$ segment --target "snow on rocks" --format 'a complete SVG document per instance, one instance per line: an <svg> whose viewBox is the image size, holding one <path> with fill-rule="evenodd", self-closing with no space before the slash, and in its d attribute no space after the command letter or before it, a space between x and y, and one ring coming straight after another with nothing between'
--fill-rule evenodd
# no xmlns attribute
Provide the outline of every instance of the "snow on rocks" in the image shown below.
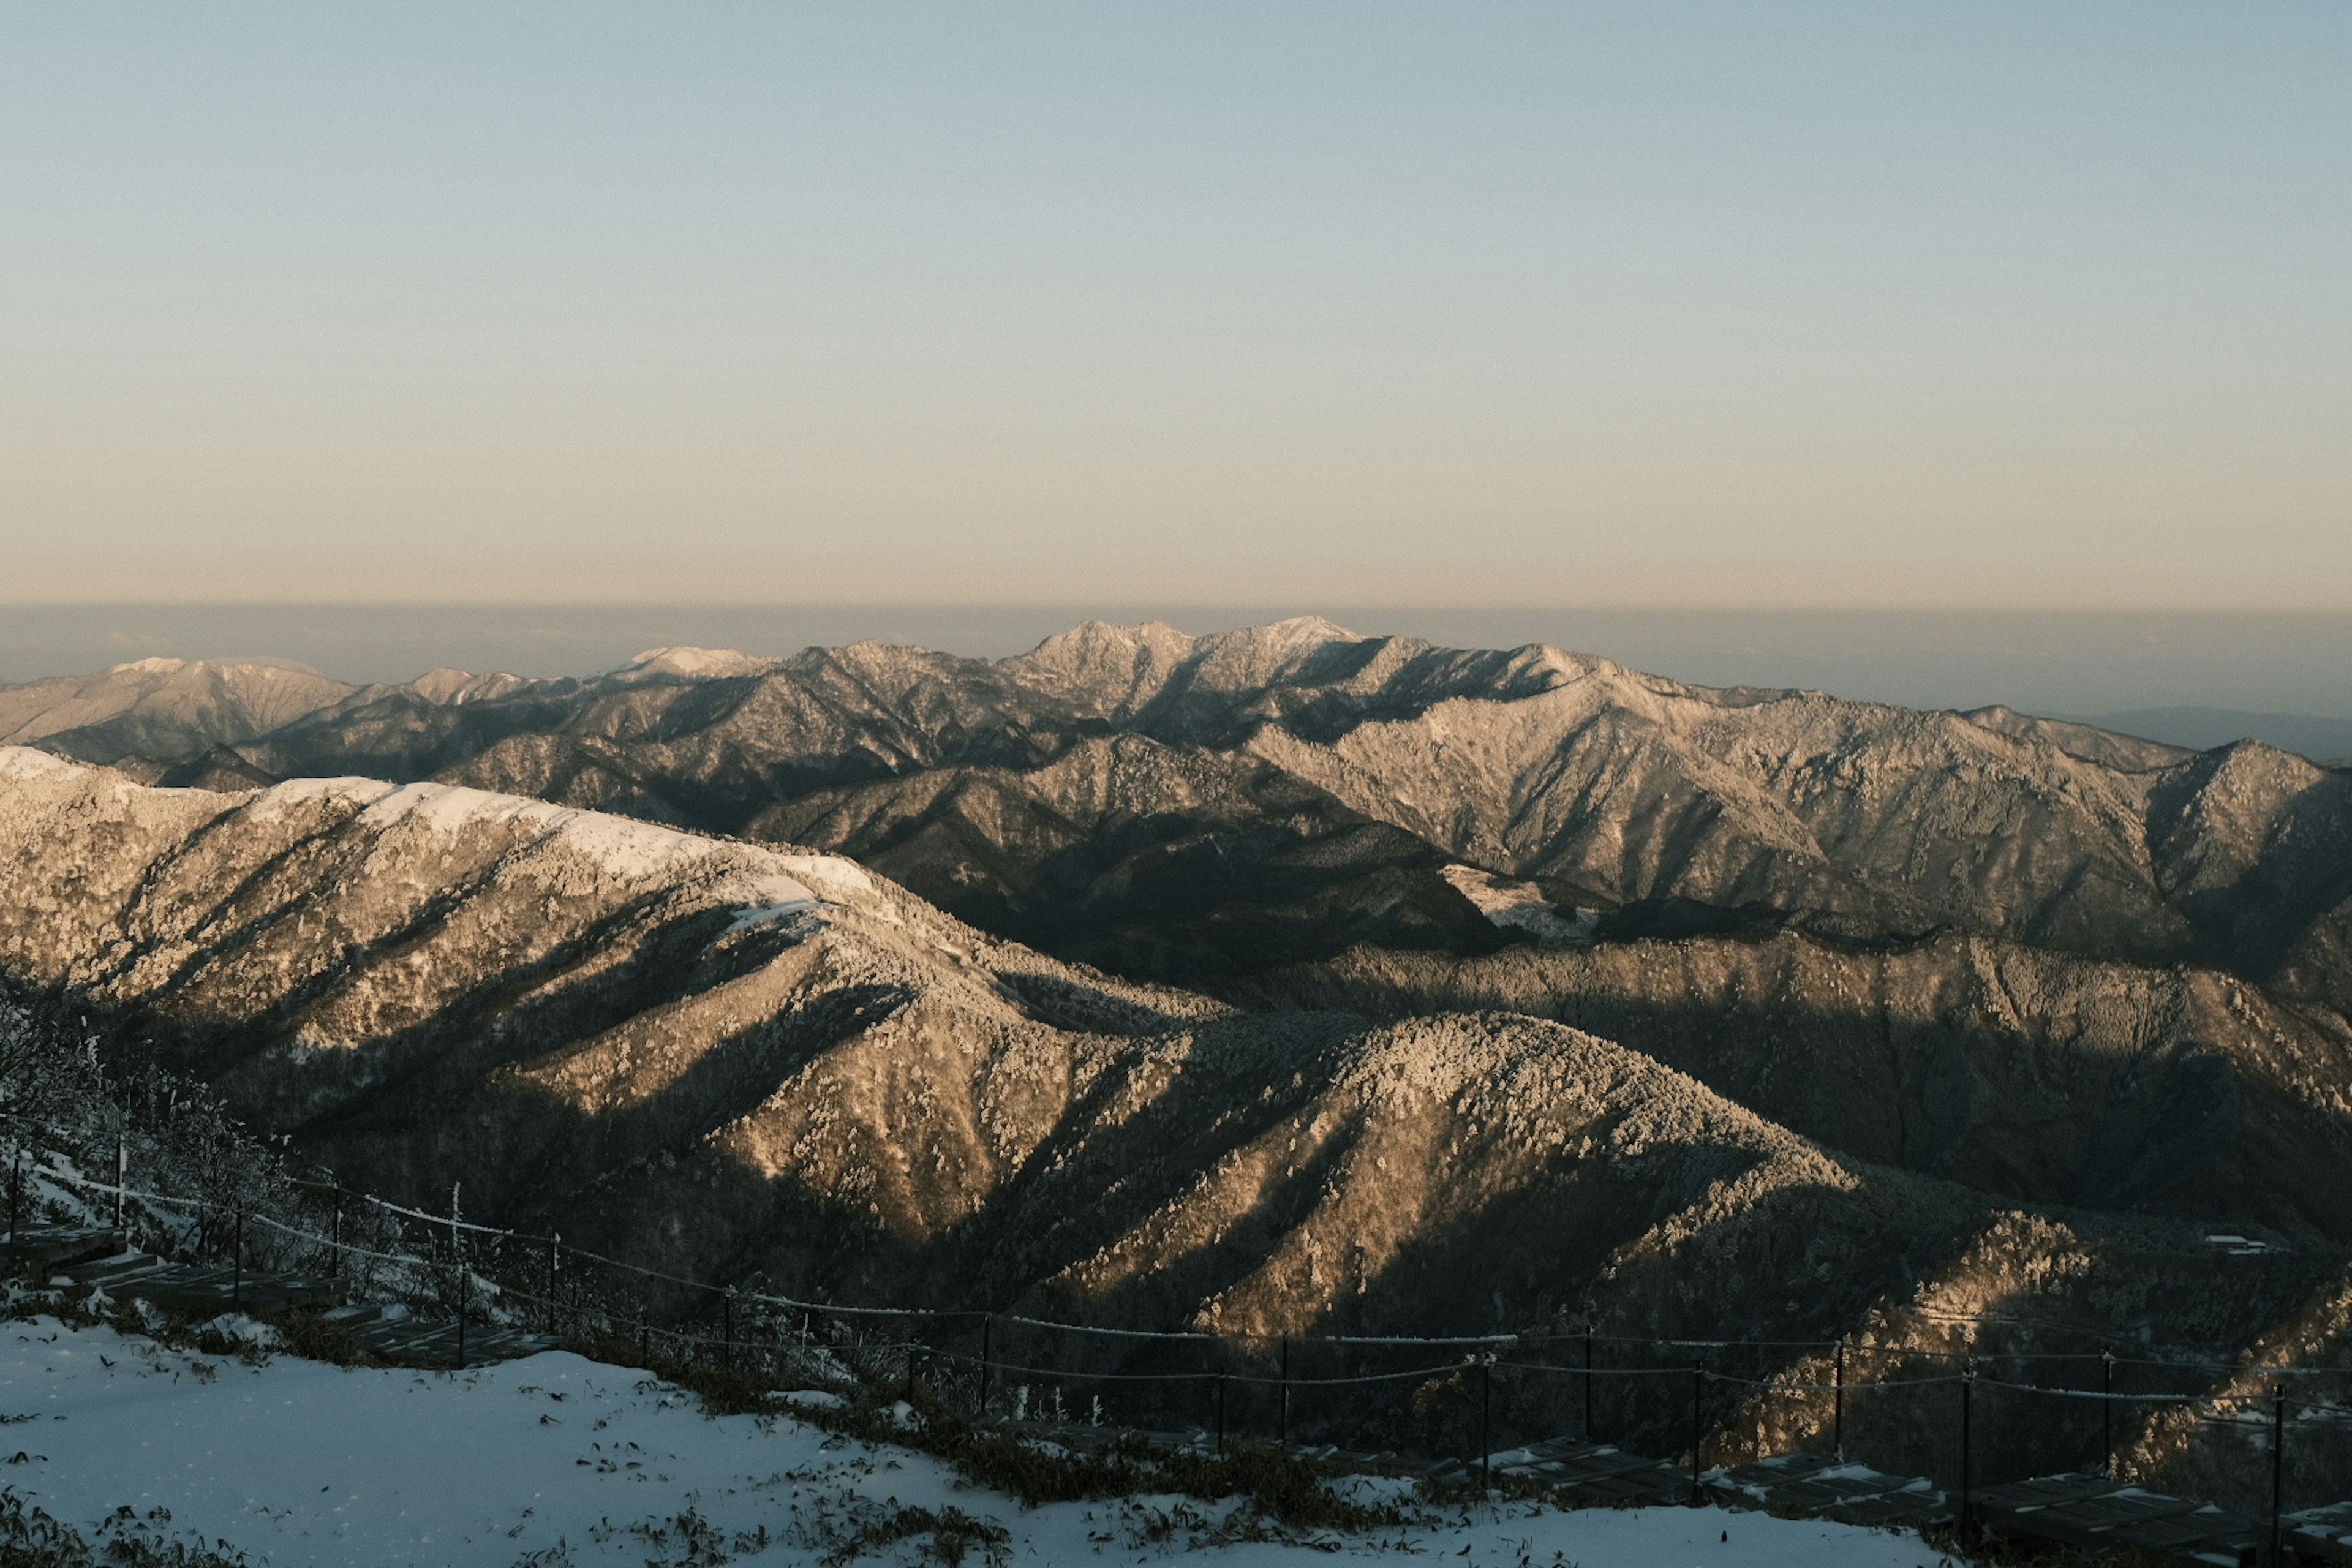
<svg viewBox="0 0 2352 1568"><path fill-rule="evenodd" d="M1579 908L1570 916L1548 900L1538 885L1499 876L1456 862L1444 868L1439 874L1496 926L1525 931L1541 943L1591 944L1597 930L1599 910Z"/></svg>
<svg viewBox="0 0 2352 1568"><path fill-rule="evenodd" d="M38 1318L0 1324L0 1405L23 1459L9 1482L27 1502L87 1532L119 1507L169 1510L173 1531L226 1542L259 1562L506 1568L514 1563L915 1562L931 1542L918 1533L859 1556L843 1550L861 1529L915 1510L954 1510L1008 1534L1001 1560L1013 1564L1201 1559L1254 1568L1297 1568L1332 1555L1437 1558L1475 1567L1576 1563L1583 1568L1738 1563L1743 1568L1916 1568L1936 1559L1915 1537L1711 1508L1563 1511L1527 1504L1418 1510L1412 1522L1370 1534L1222 1542L1217 1531L1238 1505L1160 1496L1034 1508L963 1482L939 1461L909 1450L849 1441L785 1416L706 1417L694 1396L636 1373L556 1352L457 1376L402 1370L349 1370L283 1357L255 1365L170 1351L144 1340Z"/></svg>
<svg viewBox="0 0 2352 1568"><path fill-rule="evenodd" d="M698 679L738 678L768 674L781 667L784 660L728 649L711 649L689 647L669 647L642 651L614 676L620 679L656 675L668 675Z"/></svg>
<svg viewBox="0 0 2352 1568"><path fill-rule="evenodd" d="M15 780L28 780L40 777L74 773L86 771L81 765L33 747L0 747L0 776Z"/></svg>
<svg viewBox="0 0 2352 1568"><path fill-rule="evenodd" d="M762 847L731 843L634 819L462 786L425 782L395 786L375 781L341 778L290 781L265 792L252 804L255 816L268 821L300 805L321 801L348 802L360 807L353 826L381 836L408 826L451 837L479 831L517 833L536 853L576 859L603 876L637 885L709 880L712 895L741 910L733 930L873 893L873 881L861 868L841 857L780 853Z"/></svg>

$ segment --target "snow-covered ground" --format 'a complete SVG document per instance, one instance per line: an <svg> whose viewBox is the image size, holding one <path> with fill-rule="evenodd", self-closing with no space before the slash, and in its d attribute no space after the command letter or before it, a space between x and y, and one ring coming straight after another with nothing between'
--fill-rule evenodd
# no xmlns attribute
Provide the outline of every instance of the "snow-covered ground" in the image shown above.
<svg viewBox="0 0 2352 1568"><path fill-rule="evenodd" d="M221 1541L271 1564L411 1564L831 1563L858 1529L908 1508L953 1509L1008 1529L1010 1563L1194 1560L1205 1565L1298 1568L1331 1554L1409 1556L1504 1568L1570 1563L1591 1568L1757 1564L1780 1568L1920 1568L1938 1561L1915 1537L1709 1509L1559 1511L1524 1505L1425 1510L1421 1522L1370 1537L1219 1542L1216 1528L1235 1507L1169 1497L1034 1508L961 1482L944 1465L916 1452L851 1442L787 1417L706 1417L693 1395L624 1370L558 1352L461 1375L341 1368L279 1356L261 1365L164 1350L146 1340L42 1318L0 1323L0 1484L85 1531L119 1507L170 1510L172 1531ZM913 1536L854 1561L915 1563L931 1542Z"/></svg>

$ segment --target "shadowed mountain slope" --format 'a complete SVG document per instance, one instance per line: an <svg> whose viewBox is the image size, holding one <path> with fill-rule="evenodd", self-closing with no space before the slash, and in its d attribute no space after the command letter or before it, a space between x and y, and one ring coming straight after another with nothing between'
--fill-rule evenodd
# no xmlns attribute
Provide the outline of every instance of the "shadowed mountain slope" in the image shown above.
<svg viewBox="0 0 2352 1568"><path fill-rule="evenodd" d="M111 773L14 750L0 754L0 949L9 972L152 1038L256 1117L356 1176L420 1198L459 1173L485 1214L545 1217L709 1273L758 1267L817 1287L1018 1300L1041 1291L1144 1321L1485 1323L1555 1316L1685 1245L1848 1247L1823 1258L1843 1305L1786 1301L1785 1268L1723 1274L1706 1309L1758 1324L1853 1311L1984 1223L1999 1205L1959 1185L1854 1160L1806 1142L1641 1054L1537 1017L1478 1011L1377 1024L1351 1012L1244 1014L1190 994L1122 983L987 937L841 858L737 843L452 786L316 780L238 795L143 789ZM1465 1299L1458 1274L1479 1247L1495 1247L1492 1283ZM1788 1205L1815 1216L1792 1242Z"/></svg>
<svg viewBox="0 0 2352 1568"><path fill-rule="evenodd" d="M1750 1110L1843 1150L2020 1199L2221 1219L2252 1215L2288 1232L2352 1244L2352 1030L2331 1010L2283 1003L2224 971L2127 966L1953 932L1902 948L1853 952L1789 931L1763 941L1696 938L1571 948L1517 946L1480 959L1368 949L1223 988L1234 999L1261 1005L1340 1008L1392 1017L1495 1008L1553 1019L1612 1038L1683 1070Z"/></svg>
<svg viewBox="0 0 2352 1568"><path fill-rule="evenodd" d="M462 787L326 778L234 794L144 788L115 772L0 749L0 973L89 1016L123 1051L146 1044L355 1184L436 1205L458 1179L478 1218L539 1228L677 1272L841 1298L1020 1309L1100 1322L1253 1332L1557 1331L1590 1317L1608 1332L1813 1341L1969 1303L2028 1305L2025 1346L2137 1332L2160 1354L2226 1356L2336 1289L2345 1254L2239 1218L2231 1230L2272 1241L2256 1268L2192 1224L2001 1197L1890 1159L1975 1174L2059 1159L1994 1115L1963 1116L1915 1146L1863 1116L1839 1121L1802 1084L1789 1103L1876 1158L1801 1135L1646 1054L1527 1012L1476 1008L1380 1020L1352 1010L1245 1012L1192 993L1120 981L987 935L839 856L738 842ZM2267 1142L2224 1140L2222 1163L2326 1152L2316 1102L2282 1098L2290 1124ZM1664 1444L1687 1427L1687 1405L1633 1389L1612 1415L1622 1435ZM1325 1405L1301 1430L1419 1419L1369 1394ZM2133 1091L2085 1068L2096 1135L2124 1137ZM1515 1393L1534 1424L1570 1420L1566 1383ZM1703 1069L1738 1078L1737 1041L1690 1053ZM2300 1040L2276 1070L2326 1070L2325 1043ZM1771 1068L1802 1068L1768 1045L1749 1097L1768 1099ZM1565 958L1643 969L1634 945ZM2230 1005L2221 989L2144 1011ZM2048 1422L1987 1443L2056 1442ZM2242 1182L2230 1201L2271 1202L2269 1189ZM1534 989L1557 997L1580 983L1554 974ZM1933 1040L1910 1056L1937 1071Z"/></svg>

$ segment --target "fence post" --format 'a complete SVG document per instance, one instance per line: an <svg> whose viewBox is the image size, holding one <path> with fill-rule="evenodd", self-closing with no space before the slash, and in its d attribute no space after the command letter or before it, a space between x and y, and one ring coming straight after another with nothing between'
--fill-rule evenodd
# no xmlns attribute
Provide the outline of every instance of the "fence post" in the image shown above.
<svg viewBox="0 0 2352 1568"><path fill-rule="evenodd" d="M1277 1444L1286 1446L1289 1401L1290 1339L1286 1334L1280 1341L1279 1384L1277 1422Z"/></svg>
<svg viewBox="0 0 2352 1568"><path fill-rule="evenodd" d="M1843 1423L1844 1382L1843 1377L1846 1344L1843 1336L1836 1345L1833 1370L1833 1407L1832 1448L1833 1456L1842 1462L1845 1457L1843 1437Z"/></svg>
<svg viewBox="0 0 2352 1568"><path fill-rule="evenodd" d="M915 1396L917 1378L916 1373L918 1347L910 1334L905 1348L905 1400L911 1405Z"/></svg>
<svg viewBox="0 0 2352 1568"><path fill-rule="evenodd" d="M641 1359L650 1370L650 1328L646 1311L641 1302L639 1316L639 1344Z"/></svg>
<svg viewBox="0 0 2352 1568"><path fill-rule="evenodd" d="M722 1326L721 1360L723 1369L731 1373L734 1369L734 1327L733 1306L735 1292L733 1287L728 1287L722 1296Z"/></svg>
<svg viewBox="0 0 2352 1568"><path fill-rule="evenodd" d="M992 1350L992 1313L983 1314L978 1413L982 1421L987 1417L993 1373ZM804 1339L806 1318L804 1313Z"/></svg>
<svg viewBox="0 0 2352 1568"><path fill-rule="evenodd" d="M1958 1524L1961 1543L1965 1546L1971 1541L1972 1393L1976 1373L1972 1359L1965 1365L1961 1377L1961 1435L1960 1500L1958 1513Z"/></svg>
<svg viewBox="0 0 2352 1568"><path fill-rule="evenodd" d="M242 1242L244 1212L241 1203L235 1209L233 1237L233 1282L232 1309L241 1309L242 1291L243 1248Z"/></svg>
<svg viewBox="0 0 2352 1568"><path fill-rule="evenodd" d="M1592 1409L1593 1405L1593 1337L1589 1321L1583 1338L1582 1438L1588 1444L1593 1440Z"/></svg>
<svg viewBox="0 0 2352 1568"><path fill-rule="evenodd" d="M9 1242L13 1248L16 1241L20 1220L23 1151L19 1141L12 1158L12 1175L10 1192Z"/></svg>
<svg viewBox="0 0 2352 1568"><path fill-rule="evenodd" d="M1215 1397L1215 1424L1216 1449L1221 1456L1225 1452L1226 1439L1227 1389L1228 1378L1226 1373L1221 1372L1216 1374Z"/></svg>
<svg viewBox="0 0 2352 1568"><path fill-rule="evenodd" d="M457 1324L456 1367L459 1371L465 1367L469 1285L460 1236L460 1201L461 1184L453 1183L450 1216L450 1253L456 1286Z"/></svg>
<svg viewBox="0 0 2352 1568"><path fill-rule="evenodd" d="M2104 1475L2112 1479L2116 1474L2113 1431L2113 1372L2116 1359L2110 1350L2102 1350L2102 1409Z"/></svg>
<svg viewBox="0 0 2352 1568"><path fill-rule="evenodd" d="M113 1226L118 1232L122 1231L125 1224L125 1188L127 1184L127 1143L124 1134L119 1130L117 1139L116 1179L113 1209Z"/></svg>
<svg viewBox="0 0 2352 1568"><path fill-rule="evenodd" d="M1695 1360L1693 1365L1694 1379L1693 1389L1692 1423L1693 1442L1691 1453L1691 1503L1697 1507L1701 1499L1701 1450L1703 1436L1703 1392L1706 1374L1702 1361Z"/></svg>
<svg viewBox="0 0 2352 1568"><path fill-rule="evenodd" d="M331 1253L330 1265L331 1276L339 1278L341 1273L341 1221L343 1205L343 1195L339 1183L331 1188Z"/></svg>
<svg viewBox="0 0 2352 1568"><path fill-rule="evenodd" d="M560 1333L559 1321L560 1233L554 1233L550 1237L546 1272L547 1331L551 1336Z"/></svg>
<svg viewBox="0 0 2352 1568"><path fill-rule="evenodd" d="M1480 1361L1481 1420L1480 1425L1482 1497L1491 1495L1492 1488L1491 1471L1492 1453L1491 1430L1491 1374L1495 1353L1489 1351Z"/></svg>
<svg viewBox="0 0 2352 1568"><path fill-rule="evenodd" d="M2282 1568L2285 1561L2283 1552L2282 1521L2286 1393L2283 1383L2273 1392L2273 1490L2268 1562L2272 1568Z"/></svg>

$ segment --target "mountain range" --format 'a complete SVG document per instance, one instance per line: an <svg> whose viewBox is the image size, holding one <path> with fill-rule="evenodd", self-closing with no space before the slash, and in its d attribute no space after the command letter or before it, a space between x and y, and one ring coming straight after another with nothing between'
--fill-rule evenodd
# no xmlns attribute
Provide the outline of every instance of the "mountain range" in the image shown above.
<svg viewBox="0 0 2352 1568"><path fill-rule="evenodd" d="M1696 689L1551 647L1455 651L1298 620L1215 637L1089 624L997 662L867 643L777 658L670 648L584 682L440 672L401 687L310 687L273 710L274 667L141 667L0 693L18 749L0 751L0 970L217 1086L243 1113L361 1185L426 1202L457 1178L491 1222L546 1227L680 1271L819 1292L1239 1331L1486 1331L1591 1321L1638 1333L1804 1339L2009 1317L2026 1348L2133 1339L2161 1358L2231 1357L2343 1353L2352 1283L2352 777L2252 742L2198 752L2008 710L1917 712L1800 691ZM2088 1429L2017 1412L1986 1439L2025 1461L2060 1458ZM1789 1400L1725 1422L1817 1420Z"/></svg>

